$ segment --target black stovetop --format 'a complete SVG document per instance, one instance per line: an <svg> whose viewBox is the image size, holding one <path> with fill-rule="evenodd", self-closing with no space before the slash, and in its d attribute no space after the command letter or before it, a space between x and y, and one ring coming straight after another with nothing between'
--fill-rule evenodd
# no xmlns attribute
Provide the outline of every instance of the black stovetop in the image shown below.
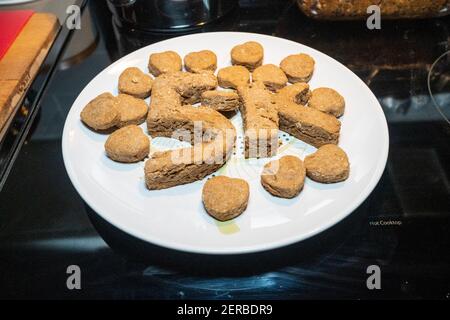
<svg viewBox="0 0 450 320"><path fill-rule="evenodd" d="M355 212L333 228L301 243L270 252L241 256L201 256L172 251L140 242L115 229L89 209L74 189L65 171L61 151L61 135L66 116L75 98L90 80L113 61L138 48L179 34L144 34L117 29L103 1L90 1L83 15L91 14L90 27L75 32L40 103L40 109L0 194L0 298L71 298L250 299L343 298L429 298L450 299L450 125L437 110L428 92L427 77L431 73L430 86L436 100L445 114L450 115L450 60L446 55L431 68L438 57L449 50L450 18L442 18L414 21L383 21L381 30L368 30L364 22L320 22L311 20L302 15L291 1L274 1L241 1L241 6L225 18L196 31L242 31L268 34L293 40L320 50L348 66L369 85L381 103L389 124L390 152L385 172L375 190ZM82 289L69 291L66 286L68 265L78 265L82 272ZM381 290L369 290L366 285L367 267L375 264L381 269Z"/></svg>

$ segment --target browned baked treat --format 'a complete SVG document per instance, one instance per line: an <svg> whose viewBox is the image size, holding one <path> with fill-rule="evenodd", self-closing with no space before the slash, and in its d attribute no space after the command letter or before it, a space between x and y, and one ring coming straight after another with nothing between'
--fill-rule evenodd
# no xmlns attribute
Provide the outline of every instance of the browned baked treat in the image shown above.
<svg viewBox="0 0 450 320"><path fill-rule="evenodd" d="M164 73L168 73L172 72L181 71L182 67L182 61L180 56L176 52L172 51L164 51L166 52L155 53L150 55L149 60L148 67L150 72L156 77Z"/></svg>
<svg viewBox="0 0 450 320"><path fill-rule="evenodd" d="M115 161L127 163L137 162L142 160L148 156L150 148L150 139L146 136L141 128L135 125L130 125L119 129L112 133L108 138L105 144L105 150L108 157Z"/></svg>
<svg viewBox="0 0 450 320"><path fill-rule="evenodd" d="M301 54L290 55L283 59L280 64L280 68L284 71L290 83L304 82L308 82L311 78L313 74L314 70L315 62L313 58L306 54L301 53Z"/></svg>
<svg viewBox="0 0 450 320"><path fill-rule="evenodd" d="M250 81L250 72L245 67L241 66L229 66L219 70L217 75L219 86L226 88L231 88L236 89L240 86L246 86Z"/></svg>
<svg viewBox="0 0 450 320"><path fill-rule="evenodd" d="M232 48L231 53L231 61L233 65L241 65L245 67L251 71L262 64L264 55L264 50L262 46L257 42L253 41L250 41L236 46Z"/></svg>
<svg viewBox="0 0 450 320"><path fill-rule="evenodd" d="M190 72L197 73L204 71L210 71L214 72L217 67L217 58L214 52L207 50L203 50L198 52L192 52L188 54L184 57L184 63L186 70Z"/></svg>
<svg viewBox="0 0 450 320"><path fill-rule="evenodd" d="M332 115L336 117L339 117L343 115L345 108L345 101L343 97L336 91L334 89L322 87L323 88L318 88L312 91L312 95L307 106Z"/></svg>
<svg viewBox="0 0 450 320"><path fill-rule="evenodd" d="M284 131L305 142L317 147L327 144L337 144L339 139L340 127L341 123L335 117L312 108L306 107L279 98L276 99L279 119L279 126L280 130Z"/></svg>
<svg viewBox="0 0 450 320"><path fill-rule="evenodd" d="M347 1L335 0L296 0L300 8L305 14L311 17L330 20L347 19L367 19L367 8L374 4L378 5L381 10L381 15L386 18L406 18L429 17L438 15L449 6L448 0L394 0L384 1L362 0L351 0Z"/></svg>
<svg viewBox="0 0 450 320"><path fill-rule="evenodd" d="M312 180L323 183L333 183L346 180L349 176L350 166L346 153L338 146L331 144L329 145L324 145L321 147L314 153L305 158L305 164L307 175Z"/></svg>
<svg viewBox="0 0 450 320"><path fill-rule="evenodd" d="M283 198L292 198L298 195L303 188L305 179L306 171L302 161L298 157L287 155L278 160L274 160L266 164L261 175L261 183L268 192L275 196Z"/></svg>
<svg viewBox="0 0 450 320"><path fill-rule="evenodd" d="M117 110L115 97L109 93L103 93L98 96L94 99L89 102L83 109L80 114L80 118L86 125L95 130L106 130L111 128L117 125L120 121L120 115L118 110Z"/></svg>
<svg viewBox="0 0 450 320"><path fill-rule="evenodd" d="M285 86L288 80L284 72L278 67L273 64L267 64L256 68L253 72L252 77L252 81L255 82L262 81L266 87L268 89L272 91L277 91Z"/></svg>
<svg viewBox="0 0 450 320"><path fill-rule="evenodd" d="M120 121L117 123L117 127L122 127L133 124L138 125L144 122L146 118L148 110L148 107L145 101L126 94L119 94L116 98L116 107L119 112L120 117Z"/></svg>
<svg viewBox="0 0 450 320"><path fill-rule="evenodd" d="M151 104L147 119L148 132L153 136L159 136L181 138L186 141L193 142L193 147L154 153L145 165L145 181L148 189L162 189L199 180L212 173L222 166L230 156L234 146L236 135L234 127L229 120L218 112L208 107L202 107L182 106L182 96L187 96L194 92L202 93L198 88L208 90L211 79L203 74L186 73L182 74L173 73L163 75L155 79L152 91ZM208 139L196 143L197 133L195 125L201 124L201 134ZM181 129L191 137L186 138L177 136Z"/></svg>
<svg viewBox="0 0 450 320"><path fill-rule="evenodd" d="M243 119L245 139L245 158L253 158L270 157L276 154L278 146L278 117L276 108L272 101L272 94L267 90L262 82L255 82L249 85L239 87L238 90L241 102L240 108Z"/></svg>
<svg viewBox="0 0 450 320"><path fill-rule="evenodd" d="M303 82L298 82L300 83L295 83L291 85L286 86L278 91L277 97L283 99L289 102L293 102L297 104L303 105L307 104L311 96L311 92L308 84Z"/></svg>
<svg viewBox="0 0 450 320"><path fill-rule="evenodd" d="M238 216L246 209L249 198L249 185L245 180L241 179L231 178L224 176L217 176L208 180L205 184L202 191L202 198L204 206L209 215L220 221L225 221L230 220Z"/></svg>
<svg viewBox="0 0 450 320"><path fill-rule="evenodd" d="M233 91L227 91L209 90L211 91L206 91L202 93L201 102L202 106L208 107L220 112L224 112L233 111L239 108L239 97L237 93Z"/></svg>
<svg viewBox="0 0 450 320"><path fill-rule="evenodd" d="M180 96L182 100L182 104L194 104L200 102L202 93L206 91L215 89L218 85L216 76L210 72L204 72L193 75L187 72L175 72L171 77L172 81L175 81L172 85Z"/></svg>
<svg viewBox="0 0 450 320"><path fill-rule="evenodd" d="M153 80L149 75L145 74L138 68L134 67L131 67L124 70L119 77L119 85L118 83L119 92L143 99L150 96Z"/></svg>

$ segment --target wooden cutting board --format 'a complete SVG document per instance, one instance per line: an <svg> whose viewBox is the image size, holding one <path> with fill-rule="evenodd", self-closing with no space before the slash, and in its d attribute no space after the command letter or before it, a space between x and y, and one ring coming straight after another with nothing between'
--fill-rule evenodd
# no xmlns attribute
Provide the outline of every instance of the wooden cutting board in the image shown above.
<svg viewBox="0 0 450 320"><path fill-rule="evenodd" d="M59 23L55 15L46 13L34 13L25 25L18 36L0 61L0 142L3 137L13 117L21 103L24 95L37 73L49 50L55 38L59 28Z"/></svg>

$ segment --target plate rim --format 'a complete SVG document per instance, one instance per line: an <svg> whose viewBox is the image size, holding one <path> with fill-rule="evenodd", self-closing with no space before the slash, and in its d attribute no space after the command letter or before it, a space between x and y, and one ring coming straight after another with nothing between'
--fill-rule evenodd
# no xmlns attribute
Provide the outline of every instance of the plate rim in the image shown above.
<svg viewBox="0 0 450 320"><path fill-rule="evenodd" d="M331 228L354 212L368 197L377 185L383 174L386 166L389 152L389 131L386 116L378 100L370 88L351 70L346 66L327 54L311 47L295 41L270 35L247 32L221 31L219 32L204 32L189 34L171 38L153 43L133 51L110 64L103 69L85 85L72 104L66 118L64 125L61 143L64 166L72 184L80 196L93 211L115 227L124 232L143 241L162 247L178 251L200 254L219 255L229 255L246 254L267 251L287 246L305 240ZM219 248L206 246L201 248L195 246L165 241L158 238L152 238L151 234L142 234L123 225L114 221L107 214L103 214L99 207L83 189L79 183L68 156L68 120L74 110L73 107L79 99L82 92L103 73L106 69L111 68L120 63L129 56L137 52L147 50L148 47L181 38L198 37L215 34L223 36L227 35L254 36L270 38L295 44L305 46L315 53L326 57L347 70L355 80L368 89L370 96L376 103L383 128L382 133L382 137L385 142L382 148L382 153L379 157L380 159L373 173L372 178L361 193L361 196L349 204L347 210L342 210L326 223L299 236L294 235L289 237L285 237L279 240L268 243L251 245L239 247L227 247Z"/></svg>

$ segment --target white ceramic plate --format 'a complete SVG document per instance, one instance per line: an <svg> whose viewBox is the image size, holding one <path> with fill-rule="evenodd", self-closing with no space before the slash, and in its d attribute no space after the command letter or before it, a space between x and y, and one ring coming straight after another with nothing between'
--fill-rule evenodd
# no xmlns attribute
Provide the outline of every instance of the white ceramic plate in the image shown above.
<svg viewBox="0 0 450 320"><path fill-rule="evenodd" d="M136 237L161 246L190 252L224 254L256 252L284 246L312 236L330 227L348 215L364 201L377 184L386 164L389 141L387 125L382 109L374 95L362 81L346 67L324 54L301 44L280 38L250 33L222 32L196 34L169 39L140 49L122 58L105 69L86 86L74 103L66 120L62 142L64 162L71 181L84 200L101 216L115 226ZM271 196L261 186L259 177L262 165L270 159L244 160L241 153L242 137L241 119L239 114L232 119L238 133L237 152L217 174L243 178L250 183L250 198L247 210L239 217L231 221L221 223L208 216L201 203L201 191L205 180L164 190L150 191L146 189L143 176L144 162L133 164L122 164L114 162L105 155L103 146L108 136L93 132L84 126L79 119L80 112L88 102L99 94L106 91L117 94L118 77L126 67L136 66L147 72L148 57L151 53L169 50L177 51L182 57L189 52L210 49L217 54L219 68L230 65L229 52L233 46L250 40L257 41L263 45L265 50L264 63L278 64L287 55L302 52L312 55L316 62L315 74L310 82L311 89L326 86L334 88L344 96L346 101L345 115L341 118L342 127L339 145L347 152L351 164L350 177L344 182L328 185L316 183L307 179L303 190L299 196L293 199L282 199ZM280 131L280 137L283 142L278 155L292 154L303 158L316 149ZM179 142L169 139L157 138L152 141L152 151L179 146Z"/></svg>

